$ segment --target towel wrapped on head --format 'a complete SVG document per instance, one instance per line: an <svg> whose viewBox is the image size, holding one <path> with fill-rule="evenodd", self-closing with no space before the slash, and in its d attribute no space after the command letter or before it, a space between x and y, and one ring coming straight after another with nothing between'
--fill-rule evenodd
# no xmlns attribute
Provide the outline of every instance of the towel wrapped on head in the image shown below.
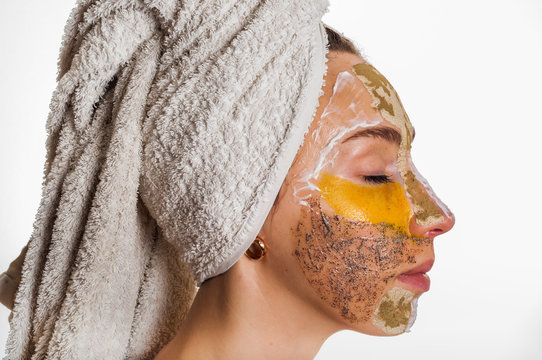
<svg viewBox="0 0 542 360"><path fill-rule="evenodd" d="M326 69L327 37L320 17L327 11L328 1L248 0L80 0L66 25L59 62L58 85L51 100L42 197L23 264L22 275L9 321L11 328L6 346L7 359L55 358L68 359L150 359L174 336L190 306L197 286L207 279L227 271L247 249L262 226L316 111Z"/></svg>

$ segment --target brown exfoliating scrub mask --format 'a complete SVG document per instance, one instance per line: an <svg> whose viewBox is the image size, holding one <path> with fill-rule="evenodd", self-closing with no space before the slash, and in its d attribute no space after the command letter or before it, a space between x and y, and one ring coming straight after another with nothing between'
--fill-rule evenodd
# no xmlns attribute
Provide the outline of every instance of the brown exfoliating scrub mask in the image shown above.
<svg viewBox="0 0 542 360"><path fill-rule="evenodd" d="M427 239L413 239L396 227L385 223L374 224L358 222L337 214L323 211L320 198L309 198L309 207L303 207L301 217L295 232L297 243L295 254L305 276L319 297L350 323L358 324L370 321L390 280L399 275L399 267L404 264L413 263L417 255L427 250L432 241ZM401 327L407 323L399 322L397 327ZM408 299L409 306L412 299Z"/></svg>

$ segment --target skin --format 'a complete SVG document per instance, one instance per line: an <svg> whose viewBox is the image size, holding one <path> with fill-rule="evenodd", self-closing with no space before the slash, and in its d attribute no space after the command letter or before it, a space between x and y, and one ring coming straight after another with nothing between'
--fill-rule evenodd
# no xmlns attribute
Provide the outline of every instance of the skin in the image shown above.
<svg viewBox="0 0 542 360"><path fill-rule="evenodd" d="M259 233L266 246L267 254L261 261L254 261L244 256L227 272L204 282L200 288L185 321L173 340L159 353L156 359L251 359L255 357L265 359L313 359L327 337L340 330L347 329L373 335L393 335L404 332L413 317L412 304L423 291L401 282L398 276L420 264L434 259L433 238L453 228L454 217L436 196L414 167L409 153L414 131L396 96L380 99L386 108L379 107L366 76L382 76L366 66L361 78L354 66L366 64L363 58L347 53L329 52L328 57L328 71L316 115L277 196L277 200ZM377 185L366 177L387 175L392 182ZM383 128L393 129L399 136L394 138L374 135ZM344 141L360 129L377 131ZM374 85L372 90L382 94ZM336 84L346 85L334 88Z"/></svg>

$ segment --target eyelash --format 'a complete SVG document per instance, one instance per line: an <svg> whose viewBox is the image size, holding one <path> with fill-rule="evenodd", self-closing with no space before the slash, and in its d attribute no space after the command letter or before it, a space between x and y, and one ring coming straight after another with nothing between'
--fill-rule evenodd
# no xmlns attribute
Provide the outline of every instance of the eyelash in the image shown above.
<svg viewBox="0 0 542 360"><path fill-rule="evenodd" d="M367 182L375 184L381 184L388 183L392 182L391 177L387 175L377 175L373 176L363 176L363 179Z"/></svg>

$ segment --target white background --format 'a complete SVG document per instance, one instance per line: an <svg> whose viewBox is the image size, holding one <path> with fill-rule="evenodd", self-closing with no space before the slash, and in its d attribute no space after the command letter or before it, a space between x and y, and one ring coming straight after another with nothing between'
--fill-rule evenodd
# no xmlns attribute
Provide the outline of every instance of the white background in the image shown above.
<svg viewBox="0 0 542 360"><path fill-rule="evenodd" d="M431 291L420 298L418 319L411 332L397 337L381 338L346 331L335 334L323 346L316 359L478 359L542 359L542 259L540 167L542 127L540 109L542 94L542 0L480 1L332 0L324 21L354 40L368 58L394 85L416 129L413 157L418 168L457 216L456 226L451 232L436 239L436 264L430 273L432 280ZM42 1L4 1L0 4L0 271L4 271L29 239L41 195L41 185L45 153L45 122L56 76L56 66L63 28L74 2L70 0ZM3 352L8 330L8 310L0 305L0 356Z"/></svg>

